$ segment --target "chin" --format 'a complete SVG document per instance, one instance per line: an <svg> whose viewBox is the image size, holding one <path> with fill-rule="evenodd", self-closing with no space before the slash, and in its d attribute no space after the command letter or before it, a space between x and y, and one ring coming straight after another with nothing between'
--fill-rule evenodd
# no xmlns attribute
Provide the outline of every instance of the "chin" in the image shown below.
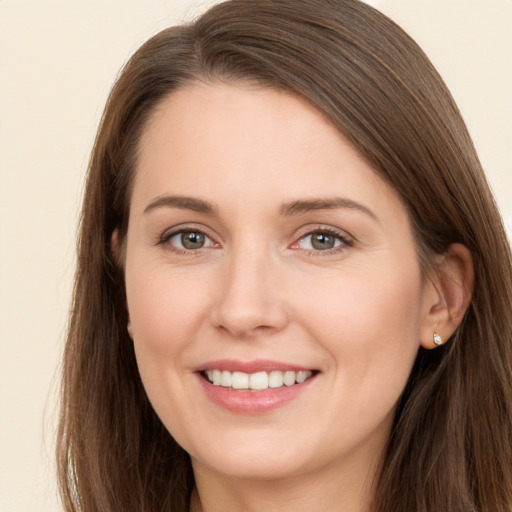
<svg viewBox="0 0 512 512"><path fill-rule="evenodd" d="M298 461L288 460L273 456L264 457L260 454L251 460L233 453L232 457L225 457L222 461L218 460L212 462L204 460L200 461L192 458L192 464L194 468L201 466L208 466L209 470L229 478L234 478L248 480L280 480L300 475L305 471L305 465Z"/></svg>
<svg viewBox="0 0 512 512"><path fill-rule="evenodd" d="M229 477L260 480L275 480L298 476L320 467L322 461L318 459L318 455L322 455L322 449L318 446L308 445L307 440L296 434L289 433L284 436L268 431L252 432L241 438L237 436L219 436L216 443L211 442L200 446L196 446L197 450L190 450L192 461L194 467L208 467L210 471ZM251 442L247 441L252 438Z"/></svg>

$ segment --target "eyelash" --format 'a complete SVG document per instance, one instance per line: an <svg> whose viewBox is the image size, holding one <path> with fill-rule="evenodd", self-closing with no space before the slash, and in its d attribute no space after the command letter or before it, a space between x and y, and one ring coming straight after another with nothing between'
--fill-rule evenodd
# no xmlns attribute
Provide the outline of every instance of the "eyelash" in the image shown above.
<svg viewBox="0 0 512 512"><path fill-rule="evenodd" d="M187 226L163 234L156 245L167 245L167 250L176 254L185 255L197 255L203 250L213 246L218 245L204 230L191 226ZM295 250L299 250L298 244L307 238L317 234L322 234L334 237L340 244L332 248L323 250L315 249L302 249L307 255L322 256L334 255L344 251L349 247L354 246L354 240L345 233L339 231L333 228L324 226L319 226L309 230L300 236L290 247ZM205 236L211 243L209 246L196 249L183 249L175 246L169 243L172 238L186 232L197 233Z"/></svg>

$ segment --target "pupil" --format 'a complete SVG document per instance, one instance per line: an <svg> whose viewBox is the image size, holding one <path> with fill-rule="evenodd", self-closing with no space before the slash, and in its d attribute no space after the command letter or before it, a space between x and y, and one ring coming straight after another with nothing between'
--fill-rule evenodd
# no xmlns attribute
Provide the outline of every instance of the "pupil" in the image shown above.
<svg viewBox="0 0 512 512"><path fill-rule="evenodd" d="M322 233L317 233L312 235L312 245L315 249L322 250L329 249L334 247L334 236Z"/></svg>
<svg viewBox="0 0 512 512"><path fill-rule="evenodd" d="M196 249L204 247L205 238L202 233L196 232L187 231L182 234L181 239L183 247L187 249Z"/></svg>

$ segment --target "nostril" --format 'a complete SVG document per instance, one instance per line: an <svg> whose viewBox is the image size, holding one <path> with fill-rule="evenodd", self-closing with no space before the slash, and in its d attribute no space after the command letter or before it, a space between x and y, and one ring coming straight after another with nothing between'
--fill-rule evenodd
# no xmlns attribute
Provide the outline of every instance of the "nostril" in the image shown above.
<svg viewBox="0 0 512 512"><path fill-rule="evenodd" d="M237 338L241 340L248 340L262 336L270 335L274 332L277 332L281 329L268 325L260 325L254 326L244 327L239 324L237 325L233 324L227 325L222 324L217 328L225 333Z"/></svg>
<svg viewBox="0 0 512 512"><path fill-rule="evenodd" d="M248 339L281 331L288 323L289 319L287 313L279 303L273 303L271 298L263 298L251 297L229 303L226 299L215 305L212 312L212 324L218 329L224 332L241 339Z"/></svg>

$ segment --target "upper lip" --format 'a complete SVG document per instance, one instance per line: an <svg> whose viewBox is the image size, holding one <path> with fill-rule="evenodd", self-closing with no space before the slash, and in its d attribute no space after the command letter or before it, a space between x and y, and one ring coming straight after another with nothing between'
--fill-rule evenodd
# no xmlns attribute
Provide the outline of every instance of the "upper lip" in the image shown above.
<svg viewBox="0 0 512 512"><path fill-rule="evenodd" d="M313 368L295 364L272 360L260 359L249 361L245 361L230 359L223 359L219 360L209 361L194 368L194 372L202 372L208 370L217 370L234 372L236 371L250 374L259 372L284 371L305 371L309 370L313 372Z"/></svg>

